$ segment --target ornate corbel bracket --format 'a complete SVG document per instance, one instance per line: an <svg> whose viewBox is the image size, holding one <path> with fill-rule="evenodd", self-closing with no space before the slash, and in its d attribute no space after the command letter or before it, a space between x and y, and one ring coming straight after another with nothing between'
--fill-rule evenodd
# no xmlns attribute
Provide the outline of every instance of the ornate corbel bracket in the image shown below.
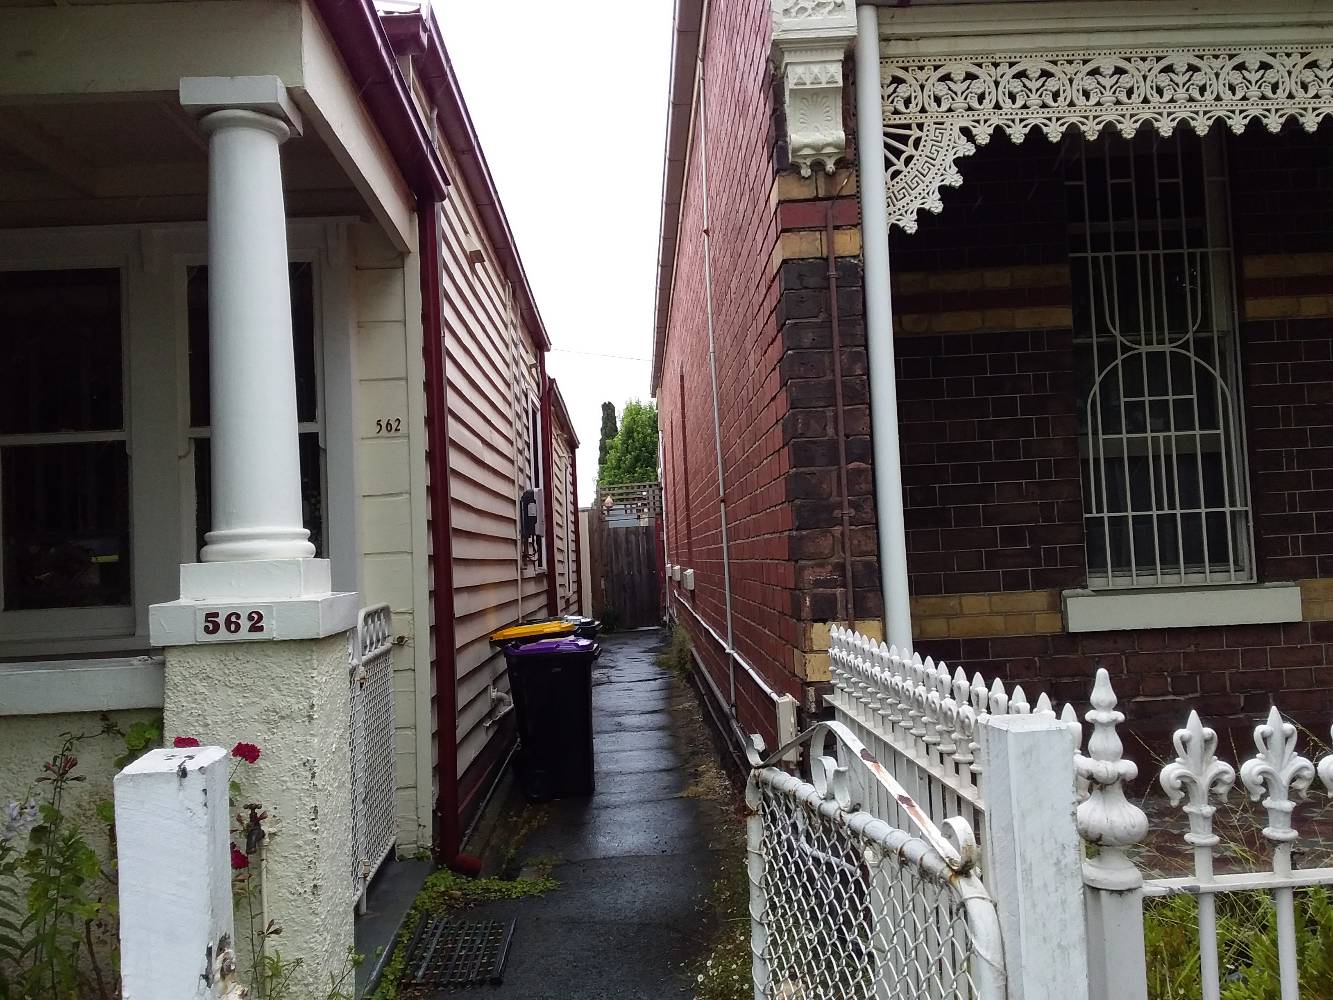
<svg viewBox="0 0 1333 1000"><path fill-rule="evenodd" d="M854 0L772 0L773 36L773 58L783 82L790 161L807 177L818 162L830 175L846 150L846 136L843 124L843 64L846 52L856 35L856 13Z"/></svg>

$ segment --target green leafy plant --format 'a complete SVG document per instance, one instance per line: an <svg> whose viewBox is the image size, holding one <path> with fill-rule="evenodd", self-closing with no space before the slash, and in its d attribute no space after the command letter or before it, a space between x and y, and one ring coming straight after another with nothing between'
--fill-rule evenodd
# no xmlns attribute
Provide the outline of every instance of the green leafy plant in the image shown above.
<svg viewBox="0 0 1333 1000"><path fill-rule="evenodd" d="M22 951L21 935L26 909L21 903L17 886L18 855L13 843L26 811L25 805L16 802L9 805L0 830L0 1000L9 1000L16 995L16 985L11 977L17 968Z"/></svg>
<svg viewBox="0 0 1333 1000"><path fill-rule="evenodd" d="M601 629L603 633L612 633L618 631L620 626L620 612L615 607L607 607L600 609L599 616L601 623Z"/></svg>
<svg viewBox="0 0 1333 1000"><path fill-rule="evenodd" d="M655 405L632 401L624 407L618 430L606 446L605 455L599 462L598 483L600 487L632 483L653 482L658 479L658 426L657 411Z"/></svg>
<svg viewBox="0 0 1333 1000"><path fill-rule="evenodd" d="M118 988L103 970L93 939L93 930L107 905L97 890L102 871L98 857L77 826L65 815L66 796L71 785L85 781L85 776L76 772L79 762L75 750L86 740L115 730L106 723L99 733L80 734L64 733L58 751L45 763L36 783L44 793L30 805L21 806L31 820L24 849L16 847L10 836L0 874L5 883L5 942L0 948L0 971L6 996L47 1000L114 996ZM22 886L21 904L15 898L15 884ZM91 981L83 969L85 960L92 969Z"/></svg>
<svg viewBox="0 0 1333 1000"><path fill-rule="evenodd" d="M659 654L656 660L657 664L664 669L668 669L683 678L689 673L692 667L691 640L688 632L678 624L672 627L669 646L663 653Z"/></svg>
<svg viewBox="0 0 1333 1000"><path fill-rule="evenodd" d="M1280 995L1280 983L1275 910L1268 892L1255 891L1218 895L1216 904L1218 948L1223 1000L1269 1000ZM1148 974L1148 993L1151 1000L1187 1000L1201 995L1197 900L1191 895L1179 895L1147 901L1144 912L1145 952ZM1295 898L1298 963L1302 996L1333 997L1333 895L1326 886L1297 890Z"/></svg>

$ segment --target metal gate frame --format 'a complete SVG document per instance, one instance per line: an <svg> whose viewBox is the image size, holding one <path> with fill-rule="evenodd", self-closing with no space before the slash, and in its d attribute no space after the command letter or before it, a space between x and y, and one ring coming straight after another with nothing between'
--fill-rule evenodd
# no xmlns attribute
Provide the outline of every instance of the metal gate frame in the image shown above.
<svg viewBox="0 0 1333 1000"><path fill-rule="evenodd" d="M1006 997L1005 968L996 906L976 873L978 850L970 826L960 818L945 821L946 833L936 826L848 728L837 722L820 722L765 758L758 736L749 752L752 769L747 786L747 872L750 884L751 941L754 1000L1002 1000ZM864 810L851 796L875 783L902 805L916 832L901 831ZM811 775L808 781L784 769L781 763L803 749ZM826 753L830 741L837 756Z"/></svg>
<svg viewBox="0 0 1333 1000"><path fill-rule="evenodd" d="M352 879L356 903L362 913L366 912L366 896L371 880L394 849L397 835L394 809L395 792L392 613L388 604L380 604L360 610L355 633L350 638L350 744L352 799Z"/></svg>

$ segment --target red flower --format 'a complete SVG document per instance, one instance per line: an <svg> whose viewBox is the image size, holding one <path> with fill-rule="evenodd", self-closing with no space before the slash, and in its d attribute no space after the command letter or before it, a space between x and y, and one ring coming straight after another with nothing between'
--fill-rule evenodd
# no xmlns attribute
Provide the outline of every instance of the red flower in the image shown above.
<svg viewBox="0 0 1333 1000"><path fill-rule="evenodd" d="M178 748L187 748L198 747L201 745L199 740L193 737L183 736L176 736L173 741L173 747Z"/></svg>
<svg viewBox="0 0 1333 1000"><path fill-rule="evenodd" d="M231 752L232 756L243 760L248 763L253 764L257 762L261 755L261 750L257 745L250 743L242 742L238 742L233 748Z"/></svg>
<svg viewBox="0 0 1333 1000"><path fill-rule="evenodd" d="M242 870L248 868L250 864L249 857L232 843L230 850L231 856L231 868L234 870Z"/></svg>

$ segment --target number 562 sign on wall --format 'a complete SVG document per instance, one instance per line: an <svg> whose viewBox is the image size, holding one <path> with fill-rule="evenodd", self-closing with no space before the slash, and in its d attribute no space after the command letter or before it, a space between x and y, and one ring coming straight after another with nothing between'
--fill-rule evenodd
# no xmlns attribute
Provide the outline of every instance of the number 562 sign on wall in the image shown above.
<svg viewBox="0 0 1333 1000"><path fill-rule="evenodd" d="M273 607L269 605L252 605L248 606L202 608L196 611L196 642L231 641L254 641L274 638L273 621Z"/></svg>

